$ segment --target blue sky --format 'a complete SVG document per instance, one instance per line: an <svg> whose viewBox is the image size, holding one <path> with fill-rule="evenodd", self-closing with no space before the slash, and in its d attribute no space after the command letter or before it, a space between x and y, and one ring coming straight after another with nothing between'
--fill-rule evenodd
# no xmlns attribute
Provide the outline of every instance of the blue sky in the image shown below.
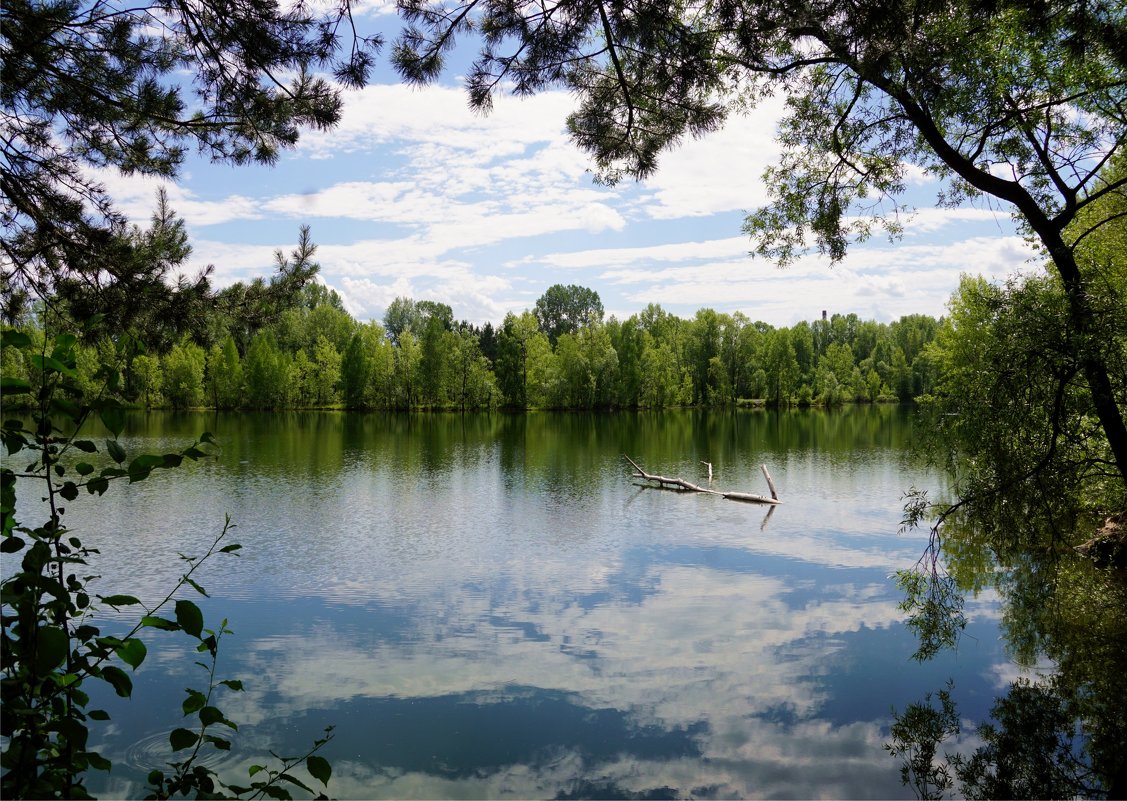
<svg viewBox="0 0 1127 801"><path fill-rule="evenodd" d="M384 63L365 90L346 92L342 123L330 133L309 132L273 166L231 167L190 160L176 184L166 187L173 207L187 222L194 248L190 267L214 264L217 286L272 273L275 249L291 250L302 224L310 225L324 282L342 295L349 310L360 320L381 319L388 303L399 295L448 303L459 320L500 323L506 312L528 310L552 283L579 284L597 290L608 314L624 318L653 302L684 318L703 306L782 326L818 317L823 309L887 322L909 313L940 315L962 272L1001 279L1027 267L1031 252L1014 229L1007 210L933 208L937 185L921 175L911 185L908 199L920 209L896 244L879 237L853 247L845 261L831 268L824 257L812 255L785 269L748 255L751 245L739 228L746 213L768 200L760 175L779 153L774 137L779 101L769 101L747 116L731 118L723 130L665 154L653 178L608 188L593 183L589 158L568 141L563 123L575 100L562 91L524 99L501 97L488 117L470 112L455 67L441 85L423 89L402 86ZM104 173L100 176L127 215L142 224L150 215L158 182ZM394 18L374 8L366 23L394 31Z"/></svg>

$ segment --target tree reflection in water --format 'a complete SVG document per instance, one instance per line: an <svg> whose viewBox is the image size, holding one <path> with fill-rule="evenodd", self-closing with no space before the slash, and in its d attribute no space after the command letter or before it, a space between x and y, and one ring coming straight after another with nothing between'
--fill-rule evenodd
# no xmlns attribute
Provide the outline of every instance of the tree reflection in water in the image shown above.
<svg viewBox="0 0 1127 801"><path fill-rule="evenodd" d="M955 645L962 613L962 595L994 587L1004 600L1002 628L1008 650L1017 664L1028 669L1047 660L1053 667L1050 677L1015 680L993 706L991 720L966 733L958 716L953 684L896 714L887 751L901 762L902 780L921 798L942 798L955 791L968 798L1123 798L1127 793L1127 574L1122 563L1120 521L1112 518L1105 527L1103 537L1081 549L1057 546L1062 539L1058 528L1024 533L1043 547L1009 550L984 534L983 520L965 514L951 519L942 543L944 562L937 560L940 541L935 529L927 553L914 570L901 575L901 586L908 592L904 607L921 640L917 658L930 658L944 645ZM1027 526L1037 526L1037 516L1030 516Z"/></svg>

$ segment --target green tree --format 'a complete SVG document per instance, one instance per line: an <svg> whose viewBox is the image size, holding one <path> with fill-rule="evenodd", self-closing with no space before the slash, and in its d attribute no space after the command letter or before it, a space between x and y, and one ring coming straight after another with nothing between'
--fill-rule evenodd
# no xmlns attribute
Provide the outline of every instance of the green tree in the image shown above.
<svg viewBox="0 0 1127 801"><path fill-rule="evenodd" d="M201 405L204 399L205 354L203 349L190 340L186 338L174 346L164 359L164 376L162 384L164 392L170 403L176 408L186 408Z"/></svg>
<svg viewBox="0 0 1127 801"><path fill-rule="evenodd" d="M221 348L214 346L209 354L208 363L208 381L213 403L217 409L227 409L238 408L244 402L244 371L234 338L228 335L225 339Z"/></svg>
<svg viewBox="0 0 1127 801"><path fill-rule="evenodd" d="M132 370L138 395L136 399L147 409L159 406L162 400L161 392L163 380L159 357L141 353L132 360Z"/></svg>
<svg viewBox="0 0 1127 801"><path fill-rule="evenodd" d="M244 365L244 373L247 390L247 405L253 408L267 409L280 407L285 401L288 378L287 367L271 335L266 332L259 332L250 343Z"/></svg>
<svg viewBox="0 0 1127 801"><path fill-rule="evenodd" d="M577 333L580 329L593 324L602 322L604 311L602 303L597 292L588 288L572 285L554 284L536 301L534 312L540 331L548 336L550 343L554 346L561 335L567 333Z"/></svg>
<svg viewBox="0 0 1127 801"><path fill-rule="evenodd" d="M365 345L364 338L361 332L357 332L352 337L345 352L342 357L341 364L342 393L346 407L356 409L365 407L368 402L367 395L368 385L371 369L368 351Z"/></svg>
<svg viewBox="0 0 1127 801"><path fill-rule="evenodd" d="M406 409L411 409L418 401L418 386L420 366L422 359L422 349L416 337L409 331L402 331L398 337L398 346L395 350L395 373L397 393L400 407Z"/></svg>
<svg viewBox="0 0 1127 801"><path fill-rule="evenodd" d="M943 182L941 201L952 204L980 195L1005 203L1050 257L1064 293L1083 380L1121 481L1127 485L1127 427L1099 333L1105 312L1092 302L1077 253L1078 242L1119 217L1099 203L1127 191L1127 176L1103 170L1126 139L1127 12L1122 3L1100 0L1088 3L953 0L944 4L876 2L849 5L771 0L713 0L704 7L677 3L615 4L562 0L547 18L540 4L467 1L447 6L432 0L408 0L398 6L409 24L395 46L394 62L407 81L432 81L443 68L443 55L463 30L489 31L467 77L471 105L486 110L502 86L523 94L561 83L580 98L567 126L578 145L590 151L604 180L651 175L661 153L686 138L720 128L726 116L777 90L787 93L789 111L780 128L782 161L766 175L773 202L750 217L745 225L758 251L784 264L813 247L840 261L852 239L882 228L897 234L909 168L917 168Z"/></svg>
<svg viewBox="0 0 1127 801"><path fill-rule="evenodd" d="M331 127L339 120L341 101L334 83L311 73L315 66L330 65L337 79L350 86L363 84L379 39L353 39L341 59L337 54L350 12L346 3L321 16L272 4L227 5L220 11L200 5L141 3L108 11L103 5L59 0L44 2L13 0L0 8L0 112L4 134L0 139L0 185L4 195L3 240L5 286L9 293L27 289L44 298L61 282L74 279L128 286L135 279L154 290L153 265L130 254L144 244L133 241L106 191L88 168L115 168L125 173L175 178L188 148L195 148L215 161L236 164L275 161L281 149L293 146L302 126Z"/></svg>
<svg viewBox="0 0 1127 801"><path fill-rule="evenodd" d="M332 342L322 336L317 340L312 356L312 372L310 376L310 386L313 402L318 406L328 406L337 402L339 395L338 391L341 379L342 357Z"/></svg>

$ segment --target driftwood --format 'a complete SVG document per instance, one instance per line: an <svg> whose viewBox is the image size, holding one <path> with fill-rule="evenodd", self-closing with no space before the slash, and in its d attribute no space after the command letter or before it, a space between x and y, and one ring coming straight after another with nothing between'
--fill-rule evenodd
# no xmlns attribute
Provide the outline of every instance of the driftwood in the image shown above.
<svg viewBox="0 0 1127 801"><path fill-rule="evenodd" d="M778 498L776 489L766 467L762 465L762 470L767 480L771 493L771 497L743 492L725 492L699 486L681 478L673 478L647 473L633 460L628 456L623 456L636 470L634 477L657 483L663 487L679 489L685 491L717 495L732 500L754 503L771 504L777 505L783 503Z"/></svg>

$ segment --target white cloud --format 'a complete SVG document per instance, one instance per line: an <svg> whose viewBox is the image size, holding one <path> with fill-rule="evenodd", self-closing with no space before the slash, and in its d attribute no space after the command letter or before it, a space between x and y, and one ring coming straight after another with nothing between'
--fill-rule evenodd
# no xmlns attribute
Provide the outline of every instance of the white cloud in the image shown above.
<svg viewBox="0 0 1127 801"><path fill-rule="evenodd" d="M778 160L780 147L775 138L777 124L782 115L783 98L769 98L749 113L730 117L722 130L684 143L678 148L662 156L657 173L642 184L651 193L645 205L646 213L657 220L704 216L726 211L751 209L767 203L766 189L761 179L763 171Z"/></svg>

